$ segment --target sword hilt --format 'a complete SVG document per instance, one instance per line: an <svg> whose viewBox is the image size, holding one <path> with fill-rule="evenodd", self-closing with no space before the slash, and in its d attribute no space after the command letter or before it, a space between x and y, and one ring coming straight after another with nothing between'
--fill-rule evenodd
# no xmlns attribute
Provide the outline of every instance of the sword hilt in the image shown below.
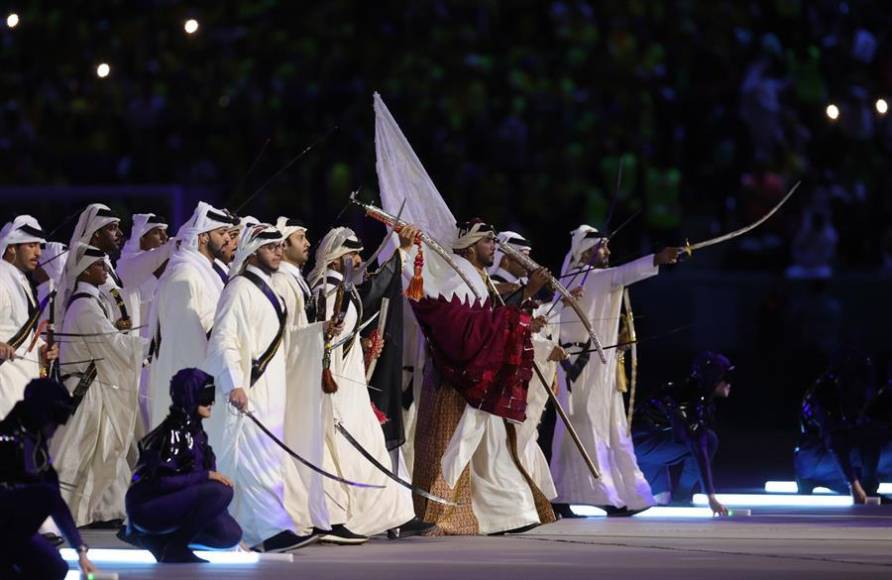
<svg viewBox="0 0 892 580"><path fill-rule="evenodd" d="M677 256L677 262L681 262L688 259L692 256L693 249L691 244L687 238L682 248L682 252Z"/></svg>

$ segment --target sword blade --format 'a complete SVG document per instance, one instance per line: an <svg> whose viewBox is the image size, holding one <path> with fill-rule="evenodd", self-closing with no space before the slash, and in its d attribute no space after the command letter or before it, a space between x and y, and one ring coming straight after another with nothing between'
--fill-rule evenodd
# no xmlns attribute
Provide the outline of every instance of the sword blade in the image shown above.
<svg viewBox="0 0 892 580"><path fill-rule="evenodd" d="M255 425L289 455L307 467L325 477L354 487L383 489L385 486L381 485L361 483L348 480L332 474L310 462L295 452L282 441L274 434L250 411L242 411L242 413L253 421Z"/></svg>
<svg viewBox="0 0 892 580"><path fill-rule="evenodd" d="M772 217L790 198L797 190L801 184L801 180L796 183L780 201L767 213L761 218L753 223L728 233L711 239L688 245L686 249L690 252L721 243L737 237L746 233L756 228Z"/></svg>
<svg viewBox="0 0 892 580"><path fill-rule="evenodd" d="M374 466L392 480L416 494L426 498L437 503L456 507L460 505L430 493L402 479L382 464L373 456L338 422L334 426L358 452Z"/></svg>

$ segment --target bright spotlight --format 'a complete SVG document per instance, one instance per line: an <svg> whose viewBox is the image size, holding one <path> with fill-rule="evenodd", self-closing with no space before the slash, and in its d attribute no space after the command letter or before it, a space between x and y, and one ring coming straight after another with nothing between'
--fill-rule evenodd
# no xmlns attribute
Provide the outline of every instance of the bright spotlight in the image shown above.
<svg viewBox="0 0 892 580"><path fill-rule="evenodd" d="M835 104L831 104L826 107L826 114L829 119L834 121L838 119L840 112L839 108Z"/></svg>
<svg viewBox="0 0 892 580"><path fill-rule="evenodd" d="M6 20L7 25L9 28L13 28L17 26L19 22L19 18L18 14L14 13L10 13Z"/></svg>
<svg viewBox="0 0 892 580"><path fill-rule="evenodd" d="M888 112L888 102L884 99L880 98L876 100L875 106L876 110L879 114L884 115Z"/></svg>
<svg viewBox="0 0 892 580"><path fill-rule="evenodd" d="M193 34L199 29L199 24L197 20L193 19L187 19L184 24L184 29L187 34Z"/></svg>
<svg viewBox="0 0 892 580"><path fill-rule="evenodd" d="M99 78L105 78L109 76L110 72L110 66L106 63L102 63L97 66L96 73Z"/></svg>

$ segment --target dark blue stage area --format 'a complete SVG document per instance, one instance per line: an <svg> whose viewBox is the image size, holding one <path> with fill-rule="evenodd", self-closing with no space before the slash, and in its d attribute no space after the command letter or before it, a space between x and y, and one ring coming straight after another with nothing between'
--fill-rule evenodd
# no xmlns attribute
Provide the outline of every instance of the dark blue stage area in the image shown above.
<svg viewBox="0 0 892 580"><path fill-rule="evenodd" d="M208 578L261 578L271 580L297 577L371 580L422 576L427 580L459 578L464 580L512 578L586 579L591 578L724 578L879 578L892 574L888 551L892 535L892 506L861 506L836 508L753 508L752 515L715 519L709 517L593 518L563 520L517 536L412 538L396 542L378 538L361 547L310 546L294 553L290 563L278 555L249 564L171 565L143 564L112 564L97 562L103 571L119 573L121 580ZM91 553L99 561L99 547L123 547L110 532L89 532L84 539L93 546Z"/></svg>

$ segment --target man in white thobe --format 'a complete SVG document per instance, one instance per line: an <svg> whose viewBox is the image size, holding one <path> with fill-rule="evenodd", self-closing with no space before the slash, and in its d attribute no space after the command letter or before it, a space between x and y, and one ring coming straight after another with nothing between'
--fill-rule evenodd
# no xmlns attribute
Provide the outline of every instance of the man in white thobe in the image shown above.
<svg viewBox="0 0 892 580"><path fill-rule="evenodd" d="M47 356L47 347L36 334L39 315L39 305L36 293L27 276L38 267L44 235L38 222L31 216L23 215L6 224L0 234L0 254L10 259L0 259L0 416L5 416L22 397L27 383L40 376L41 363ZM59 349L54 348L49 354L49 359L54 359ZM37 347L33 352L28 351L33 345Z"/></svg>
<svg viewBox="0 0 892 580"><path fill-rule="evenodd" d="M323 393L321 387L322 360L324 351L324 335L329 325L326 321L312 322L308 319L306 307L313 302L309 287L303 277L301 269L308 261L310 244L304 226L295 220L280 216L275 226L284 236L283 258L278 271L271 276L273 290L283 298L287 312L288 327L283 344L286 354L287 399L284 432L286 444L298 454L317 466L324 464L324 427ZM316 530L331 530L331 524L321 476L298 462L286 458L285 465L285 504L288 512L298 527L298 535L306 535Z"/></svg>
<svg viewBox="0 0 892 580"><path fill-rule="evenodd" d="M95 203L87 206L80 214L69 245L69 249L79 243L93 246L106 253L107 279L100 289L100 296L105 302L117 328L126 331L141 325L138 288L125 288L122 280L117 273L113 259L118 256L123 240L123 234L120 228L120 218L115 215L107 205ZM67 277L61 281L57 311L63 309L74 289L68 285ZM72 266L73 257L70 250L66 269Z"/></svg>
<svg viewBox="0 0 892 580"><path fill-rule="evenodd" d="M66 335L60 354L61 362L80 363L66 366L63 377L66 387L74 394L88 363L80 361L96 360L96 375L71 420L57 433L52 442L52 454L60 480L74 485L61 490L78 526L93 524L102 527L118 528L125 515L124 499L132 473L125 457L132 441L138 413L138 373L147 350L147 341L136 335L120 331L114 324L114 316L101 296L101 288L108 276L106 254L97 248L79 243L71 246L66 275L68 287L72 289L61 329Z"/></svg>
<svg viewBox="0 0 892 580"><path fill-rule="evenodd" d="M529 383L527 397L526 419L517 429L518 451L519 458L528 474L547 499L552 500L557 494L546 457L538 443L538 429L548 402L547 387L556 391L558 361L565 360L568 356L559 344L559 325L545 321L549 304L536 306L532 316L540 318L542 326L538 332L533 333L531 338L534 349L534 358L549 386L545 386L535 374ZM527 300L535 300L528 290L529 274L522 264L496 247L492 265L489 270L491 280L499 294L506 303L519 305ZM529 256L532 250L530 242L517 232L502 231L495 237L499 243L509 245L518 252Z"/></svg>
<svg viewBox="0 0 892 580"><path fill-rule="evenodd" d="M117 263L117 271L126 289L137 294L140 306L139 311L140 320L144 323L147 319L150 305L165 264L170 258L176 246L175 241L170 239L167 234L168 226L161 217L151 213L132 215L133 223L130 236L125 243ZM140 332L147 337L149 332ZM145 326L142 330L148 330Z"/></svg>
<svg viewBox="0 0 892 580"><path fill-rule="evenodd" d="M167 416L171 402L169 390L172 377L181 369L199 366L207 357L207 346L224 281L214 267L214 260L222 257L228 250L231 243L228 231L233 222L226 213L200 201L191 218L181 230L179 244L158 283L149 322L152 331L153 349L148 392L149 405L148 424L150 429L160 424ZM222 424L222 412L206 423L209 430Z"/></svg>
<svg viewBox="0 0 892 580"><path fill-rule="evenodd" d="M283 299L272 288L271 275L278 270L282 257L283 235L272 226L262 223L244 232L231 267L232 276L221 295L209 343L205 369L214 376L218 389L218 402L222 408L231 405L241 411L249 411L280 441L284 436L287 400L286 355L282 340L287 329L287 315ZM209 432L211 443L217 454L219 469L231 475L235 485L235 497L229 509L242 528L244 541L259 551L291 551L313 540L314 536L299 536L296 532L299 528L285 507L284 461L289 460L282 449L244 413L223 412L224 424L221 433Z"/></svg>
<svg viewBox="0 0 892 580"><path fill-rule="evenodd" d="M327 431L326 463L347 479L385 486L384 489L357 489L333 482L326 482L333 531L323 536L322 541L346 544L363 542L369 536L403 526L414 519L411 492L389 478L367 460L333 426L338 421L381 465L390 466L392 462L386 444L383 431L375 413L369 396L363 350L357 330L361 319L361 301L354 287L352 292L344 294L342 308L343 330L331 339L336 342L349 337L347 341L331 351L331 372L339 388L328 397L329 427ZM343 279L343 260L351 260L357 268L361 263L359 252L364 248L351 229L338 227L332 230L323 238L316 253L316 264L308 279L317 300L317 314L321 319L332 320L335 309L335 294Z"/></svg>
<svg viewBox="0 0 892 580"><path fill-rule="evenodd" d="M161 217L151 213L145 214L134 214L132 218L133 223L130 236L125 243L117 264L117 269L126 291L134 295L139 305L139 318L142 328L138 329L140 336L151 340L151 333L146 323L158 281L175 246L175 241L167 237L167 225ZM145 366L141 372L139 388L140 417L136 425L135 442L139 441L145 433L148 426L148 410L149 366Z"/></svg>
<svg viewBox="0 0 892 580"><path fill-rule="evenodd" d="M529 476L519 453L516 461L509 442L517 436L518 424L470 405L443 377L431 358L426 363L424 386L418 405L415 445L414 473L415 483L439 495L465 501L470 497L470 508L445 508L433 502L416 498L416 513L426 521L438 524L438 533L449 535L470 534L494 534L528 529L555 519L544 493ZM495 248L495 233L490 225L476 220L463 225L453 246L455 266L462 271L470 286L436 255L429 251L424 257L424 292L428 298L462 302L491 310L496 290L485 269L492 267ZM404 273L410 277L416 249L405 245ZM546 280L538 274L528 285L528 292L534 296ZM431 329L442 340L454 340ZM478 297L487 304L477 303Z"/></svg>
<svg viewBox="0 0 892 580"><path fill-rule="evenodd" d="M599 480L594 479L562 424L556 424L551 467L558 494L555 502L559 511L570 516L564 503L603 506L610 513L642 510L655 504L649 485L638 467L628 429L622 393L616 388L618 350L606 351L607 364L602 363L595 352L574 355L562 365L559 375L561 385L559 399L601 475ZM609 267L608 240L590 226L581 226L572 232L571 249L565 260L562 275L580 273L569 287L583 287L579 302L604 346L617 343L623 291L626 286L658 274L660 265L676 263L680 248L668 248L618 267ZM589 336L574 311L565 306L560 314L562 346L577 351L592 348L588 342Z"/></svg>

